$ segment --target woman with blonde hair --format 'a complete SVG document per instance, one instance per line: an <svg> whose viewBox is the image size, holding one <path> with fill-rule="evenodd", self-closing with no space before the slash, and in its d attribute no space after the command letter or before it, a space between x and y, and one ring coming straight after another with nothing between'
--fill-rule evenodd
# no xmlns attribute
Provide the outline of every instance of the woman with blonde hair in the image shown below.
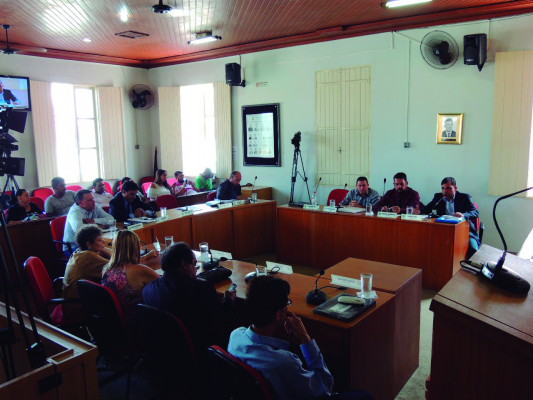
<svg viewBox="0 0 533 400"><path fill-rule="evenodd" d="M160 276L152 269L144 265L140 264L140 245L138 236L133 232L125 230L119 230L113 241L112 248L112 252L110 260L103 270L102 275L102 285L108 287L115 293L123 311L126 322L133 324L135 320L135 314L136 304L142 303L142 288L147 284Z"/></svg>
<svg viewBox="0 0 533 400"><path fill-rule="evenodd" d="M157 169L155 176L155 180L150 186L147 191L147 197L151 200L155 200L158 196L167 194L171 194L171 188L167 181L167 171L162 169Z"/></svg>

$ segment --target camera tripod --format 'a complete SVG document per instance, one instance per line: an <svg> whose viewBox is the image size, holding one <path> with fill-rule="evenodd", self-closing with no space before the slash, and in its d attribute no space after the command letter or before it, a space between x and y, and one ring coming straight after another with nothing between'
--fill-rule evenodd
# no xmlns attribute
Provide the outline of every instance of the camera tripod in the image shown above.
<svg viewBox="0 0 533 400"><path fill-rule="evenodd" d="M301 166L303 173L299 175L305 183L307 190L310 204L311 200L308 184L308 179L306 175L301 152L298 142L298 145L295 144L295 147L293 159L292 173L291 182L291 190L289 202L289 206L298 207L303 207L303 205L307 203L303 202L294 202L294 189L296 181L298 174L298 160L300 160Z"/></svg>

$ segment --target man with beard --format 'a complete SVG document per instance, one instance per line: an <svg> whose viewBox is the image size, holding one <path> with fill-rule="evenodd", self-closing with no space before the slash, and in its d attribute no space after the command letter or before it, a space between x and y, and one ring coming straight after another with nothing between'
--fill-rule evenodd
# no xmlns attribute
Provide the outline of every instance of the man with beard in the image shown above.
<svg viewBox="0 0 533 400"><path fill-rule="evenodd" d="M194 182L188 180L184 178L184 173L181 171L176 171L174 175L176 179L176 183L174 183L173 187L174 195L179 196L186 195L193 192L198 192L198 190L195 186Z"/></svg>
<svg viewBox="0 0 533 400"><path fill-rule="evenodd" d="M374 211L388 211L402 214L406 212L406 207L413 207L415 213L419 213L420 198L419 193L407 186L408 184L406 174L402 172L399 172L394 175L394 180L393 182L394 188L386 192L379 202L374 207Z"/></svg>

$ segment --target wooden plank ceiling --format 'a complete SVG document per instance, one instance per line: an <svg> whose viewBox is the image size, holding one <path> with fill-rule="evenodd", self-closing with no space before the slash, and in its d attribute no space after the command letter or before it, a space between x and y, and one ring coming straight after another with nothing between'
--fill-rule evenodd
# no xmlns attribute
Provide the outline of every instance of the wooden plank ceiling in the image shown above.
<svg viewBox="0 0 533 400"><path fill-rule="evenodd" d="M457 0L434 0L430 3L393 9L385 9L380 6L383 0L164 0L164 4L171 6L176 14L155 14L150 8L160 0L0 0L1 12L0 23L11 25L9 36L11 46L28 54L56 58L89 61L148 68L196 61L315 42L382 32L533 12L533 1ZM223 39L213 43L193 46L186 43L194 37L194 33L210 30ZM130 30L145 33L150 36L132 39L115 36L116 33ZM121 9L125 11L129 19L124 23L120 18ZM3 31L1 48L5 48L5 36ZM37 48L46 48L47 52L38 52ZM84 38L92 39L90 43L83 42Z"/></svg>

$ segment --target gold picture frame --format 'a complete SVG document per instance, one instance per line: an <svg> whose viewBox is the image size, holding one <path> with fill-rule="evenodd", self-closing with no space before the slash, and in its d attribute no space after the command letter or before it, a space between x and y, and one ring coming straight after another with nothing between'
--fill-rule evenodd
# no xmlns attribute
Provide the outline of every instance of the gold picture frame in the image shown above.
<svg viewBox="0 0 533 400"><path fill-rule="evenodd" d="M462 131L463 113L456 113L454 114L438 114L437 128L436 137L436 144L462 144Z"/></svg>

